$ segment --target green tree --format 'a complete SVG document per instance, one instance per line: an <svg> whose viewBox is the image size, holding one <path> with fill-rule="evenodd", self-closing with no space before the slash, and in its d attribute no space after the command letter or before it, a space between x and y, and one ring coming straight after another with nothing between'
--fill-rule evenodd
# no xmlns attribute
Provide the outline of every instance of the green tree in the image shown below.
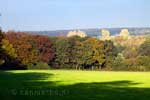
<svg viewBox="0 0 150 100"><path fill-rule="evenodd" d="M124 57L122 53L118 53L117 57L115 57L115 58L112 65L112 70L124 70L124 63L123 62L125 58Z"/></svg>
<svg viewBox="0 0 150 100"><path fill-rule="evenodd" d="M104 61L105 63L104 55L105 57L104 52L104 43L101 41L95 38L89 38L83 42L83 46L84 50L83 54L84 64L88 66L92 67L92 70L94 66L97 66L100 70L103 66Z"/></svg>
<svg viewBox="0 0 150 100"><path fill-rule="evenodd" d="M140 46L139 51L140 55L143 56L150 56L150 38L147 38L145 42Z"/></svg>
<svg viewBox="0 0 150 100"><path fill-rule="evenodd" d="M70 56L68 51L67 53L69 46L69 42L68 44L67 38L63 37L58 37L60 38L57 38L55 42L53 40L53 47L55 50L55 57L53 63L55 65L52 65L56 68L58 68L65 67L68 62L69 64L69 56Z"/></svg>
<svg viewBox="0 0 150 100"><path fill-rule="evenodd" d="M150 56L139 56L138 58L138 62L139 66L144 66L148 69L146 70L150 70Z"/></svg>
<svg viewBox="0 0 150 100"><path fill-rule="evenodd" d="M113 42L109 40L105 40L107 41L104 41L104 53L105 57L103 58L105 58L105 62L103 63L103 67L108 69L111 65L115 57L118 53L115 49L116 49L114 46Z"/></svg>
<svg viewBox="0 0 150 100"><path fill-rule="evenodd" d="M4 34L3 36L2 32L0 28L0 65L4 63L4 60L2 58L3 53L1 52L3 52L2 47L2 39L4 38Z"/></svg>

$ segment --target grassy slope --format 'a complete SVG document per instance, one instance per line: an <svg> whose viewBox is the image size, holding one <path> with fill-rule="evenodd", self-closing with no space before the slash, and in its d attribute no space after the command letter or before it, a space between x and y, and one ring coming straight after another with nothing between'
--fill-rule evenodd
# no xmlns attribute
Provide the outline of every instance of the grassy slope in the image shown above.
<svg viewBox="0 0 150 100"><path fill-rule="evenodd" d="M26 99L39 100L48 100L46 99L55 100L79 100L83 99L90 100L140 100L149 100L150 98L150 72L110 72L88 71L80 71L54 70L46 71L42 70L37 70L31 71L28 70L24 71L9 71L5 72L1 71L0 74L0 97L4 100L19 100L20 98L26 100ZM44 93L43 94L40 92L44 91Z"/></svg>

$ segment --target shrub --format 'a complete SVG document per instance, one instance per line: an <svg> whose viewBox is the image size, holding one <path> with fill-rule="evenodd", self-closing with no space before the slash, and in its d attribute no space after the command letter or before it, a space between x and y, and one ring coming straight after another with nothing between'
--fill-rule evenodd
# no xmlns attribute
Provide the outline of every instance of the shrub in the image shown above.
<svg viewBox="0 0 150 100"><path fill-rule="evenodd" d="M119 53L115 59L114 60L113 62L112 60L112 67L111 65L112 69L113 70L123 70L124 69L124 65L123 60L124 62L124 58L123 54Z"/></svg>
<svg viewBox="0 0 150 100"><path fill-rule="evenodd" d="M146 70L150 70L150 56L139 56L138 59L138 65L142 66L146 66Z"/></svg>
<svg viewBox="0 0 150 100"><path fill-rule="evenodd" d="M50 69L50 67L47 63L43 62L36 62L38 63L31 64L27 66L27 69Z"/></svg>

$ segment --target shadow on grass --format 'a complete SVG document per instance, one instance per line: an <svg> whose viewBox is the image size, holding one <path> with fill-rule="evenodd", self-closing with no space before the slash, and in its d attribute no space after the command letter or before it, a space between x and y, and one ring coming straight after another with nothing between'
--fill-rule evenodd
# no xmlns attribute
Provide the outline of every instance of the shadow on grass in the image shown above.
<svg viewBox="0 0 150 100"><path fill-rule="evenodd" d="M57 81L44 81L48 78L54 77L53 76L53 74L44 73L40 72L33 73L16 73L4 72L0 74L1 79L0 82L0 89L1 87L0 95L2 99L3 100L21 100L19 99L26 100L52 100L150 100L150 88L143 88L129 87L135 85L140 84L142 83L137 83L130 81L127 80L123 81L101 82L85 83L78 83L70 85L57 85Z"/></svg>

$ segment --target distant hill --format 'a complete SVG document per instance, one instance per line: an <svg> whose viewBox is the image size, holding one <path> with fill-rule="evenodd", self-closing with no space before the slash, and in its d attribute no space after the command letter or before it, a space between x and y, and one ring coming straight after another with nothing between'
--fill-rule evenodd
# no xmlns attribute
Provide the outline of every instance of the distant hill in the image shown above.
<svg viewBox="0 0 150 100"><path fill-rule="evenodd" d="M90 28L92 29L79 29L82 31L87 32L85 33L89 36L93 36L96 37L101 36L100 30L103 29L106 29L110 31L111 35L116 35L120 33L121 29L125 29L123 28L100 28L102 29L97 28L92 28L94 29ZM66 36L69 31L72 31L77 29L73 29L71 30L62 30L48 31L24 31L32 34L35 34L46 35L51 36ZM124 27L129 30L131 36L132 35L139 35L150 34L150 28L128 28Z"/></svg>

